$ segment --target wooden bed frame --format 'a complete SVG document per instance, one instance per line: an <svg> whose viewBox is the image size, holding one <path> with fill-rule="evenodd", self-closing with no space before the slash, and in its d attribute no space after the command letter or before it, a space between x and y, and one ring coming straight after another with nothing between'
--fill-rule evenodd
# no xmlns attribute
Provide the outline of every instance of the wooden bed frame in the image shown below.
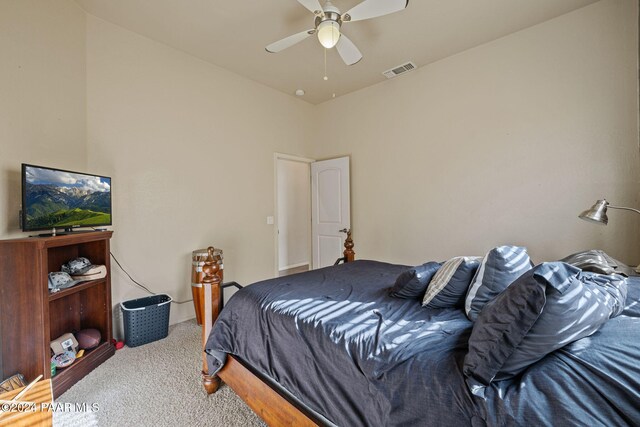
<svg viewBox="0 0 640 427"><path fill-rule="evenodd" d="M204 388L208 394L215 393L220 386L221 380L234 390L237 395L246 402L248 406L270 426L314 426L322 424L308 411L299 406L283 393L259 377L252 368L233 356L229 355L226 363L217 375L209 375L206 356L203 350L202 379ZM214 256L214 248L210 247L203 267L204 311L202 330L202 348L204 348L213 324L216 321L221 308L221 281L217 274L221 260L219 256ZM337 260L336 265L340 262L353 262L355 257L354 246L350 230L346 230L347 236L344 245L345 249L343 253L344 257Z"/></svg>

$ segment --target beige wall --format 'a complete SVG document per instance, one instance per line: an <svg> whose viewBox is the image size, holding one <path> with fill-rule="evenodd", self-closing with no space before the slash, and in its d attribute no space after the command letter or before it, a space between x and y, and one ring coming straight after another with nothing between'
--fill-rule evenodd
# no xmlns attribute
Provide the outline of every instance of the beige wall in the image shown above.
<svg viewBox="0 0 640 427"><path fill-rule="evenodd" d="M18 215L21 203L21 162L82 171L86 168L85 61L85 14L76 3L70 0L1 0L0 5L0 216L0 238L21 237Z"/></svg>
<svg viewBox="0 0 640 427"><path fill-rule="evenodd" d="M357 256L412 264L459 255L479 255L496 245L508 243L526 245L536 261L556 259L582 249L599 248L628 263L640 263L639 219L630 212L609 211L610 225L602 228L577 219L577 214L603 196L614 204L639 207L640 172L638 150L637 2L633 0L606 0L435 63L403 76L320 105L315 113L324 130L331 123L331 137L325 138L318 127L314 155L318 158L349 154L352 162L352 223Z"/></svg>
<svg viewBox="0 0 640 427"><path fill-rule="evenodd" d="M266 224L266 216L274 214L274 152L307 155L313 106L96 18L87 16L88 165L92 172L113 176L114 237L112 243L113 252L134 277L156 291L169 293L179 300L190 299L191 250L213 245L224 249L226 278L245 284L275 275L274 226ZM113 274L113 302L144 295L114 265ZM194 316L192 303L172 307L172 323Z"/></svg>

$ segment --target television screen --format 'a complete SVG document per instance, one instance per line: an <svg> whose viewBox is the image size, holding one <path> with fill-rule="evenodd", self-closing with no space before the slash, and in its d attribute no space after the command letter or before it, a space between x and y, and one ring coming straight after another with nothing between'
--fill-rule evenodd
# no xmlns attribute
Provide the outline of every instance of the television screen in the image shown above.
<svg viewBox="0 0 640 427"><path fill-rule="evenodd" d="M22 164L22 227L24 231L42 230L56 228L90 227L111 225L111 178L38 166Z"/></svg>

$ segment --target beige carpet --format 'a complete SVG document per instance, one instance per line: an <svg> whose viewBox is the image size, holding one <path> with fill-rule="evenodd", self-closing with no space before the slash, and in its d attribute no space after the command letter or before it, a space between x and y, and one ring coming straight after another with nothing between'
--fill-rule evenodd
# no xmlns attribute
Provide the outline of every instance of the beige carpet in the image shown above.
<svg viewBox="0 0 640 427"><path fill-rule="evenodd" d="M171 327L167 338L153 343L133 348L125 347L58 398L56 402L69 402L66 412L54 413L54 426L113 426L120 425L163 426L260 426L264 424L229 387L224 384L217 393L207 396L201 385L200 329L194 321L187 321ZM83 410L81 403L87 403L88 408L95 403L100 407L97 411Z"/></svg>

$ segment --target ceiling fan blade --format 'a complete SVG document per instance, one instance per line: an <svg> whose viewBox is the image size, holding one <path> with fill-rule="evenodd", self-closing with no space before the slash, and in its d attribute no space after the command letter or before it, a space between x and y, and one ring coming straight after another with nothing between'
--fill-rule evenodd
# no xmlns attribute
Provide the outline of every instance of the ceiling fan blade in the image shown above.
<svg viewBox="0 0 640 427"><path fill-rule="evenodd" d="M316 15L321 15L323 14L323 10L319 0L298 0L299 3Z"/></svg>
<svg viewBox="0 0 640 427"><path fill-rule="evenodd" d="M343 15L343 20L346 22L351 22L369 19L389 14L405 9L408 6L409 0L365 0L351 9Z"/></svg>
<svg viewBox="0 0 640 427"><path fill-rule="evenodd" d="M290 36L270 44L264 49L270 53L277 53L302 41L314 34L315 34L316 30L314 29L310 29Z"/></svg>
<svg viewBox="0 0 640 427"><path fill-rule="evenodd" d="M357 63L361 60L363 56L359 50L351 40L342 33L336 47L337 51L343 60L347 65L353 65Z"/></svg>

